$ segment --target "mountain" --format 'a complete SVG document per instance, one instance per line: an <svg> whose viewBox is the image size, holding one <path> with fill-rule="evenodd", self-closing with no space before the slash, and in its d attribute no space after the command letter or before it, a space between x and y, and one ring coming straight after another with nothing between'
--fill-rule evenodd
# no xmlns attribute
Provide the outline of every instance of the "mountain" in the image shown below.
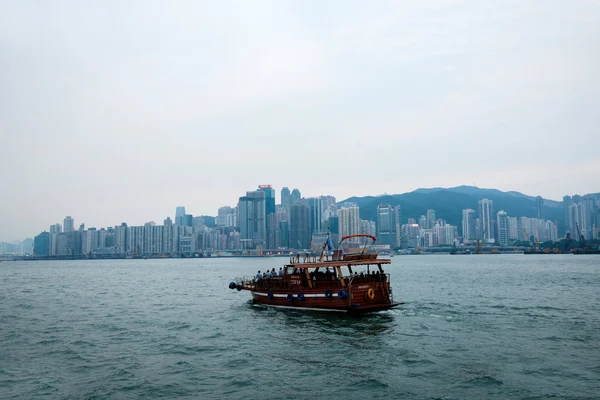
<svg viewBox="0 0 600 400"><path fill-rule="evenodd" d="M427 209L435 209L437 218L442 218L452 225L460 226L462 222L462 210L470 208L477 212L479 199L488 198L494 202L494 212L505 210L509 216L518 217L536 217L535 197L512 191L506 192L495 189L487 189L470 186L459 186L451 188L434 188L418 189L412 192L402 194L360 197L352 197L339 203L354 202L360 207L360 218L370 220L376 220L376 209L379 204L401 205L401 223L406 223L408 218L414 218L418 220L419 216L425 215ZM564 226L564 212L563 203L544 198L544 217L548 220L558 221L561 231Z"/></svg>

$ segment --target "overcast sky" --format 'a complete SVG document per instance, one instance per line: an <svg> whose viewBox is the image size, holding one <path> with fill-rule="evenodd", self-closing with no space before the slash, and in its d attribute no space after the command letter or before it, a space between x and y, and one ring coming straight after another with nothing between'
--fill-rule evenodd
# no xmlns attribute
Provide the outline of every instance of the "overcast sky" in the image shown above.
<svg viewBox="0 0 600 400"><path fill-rule="evenodd" d="M304 196L331 194L340 200L349 196L407 192L421 187L471 185L517 191L559 200L565 194L600 192L600 2L592 0L488 1L235 1L8 1L0 4L0 242L31 237L69 215L91 227L113 226L123 221L136 225L174 215L176 205L185 205L188 213L216 215L218 206L236 204L238 197L260 184L272 183L279 194L281 186L298 187Z"/></svg>

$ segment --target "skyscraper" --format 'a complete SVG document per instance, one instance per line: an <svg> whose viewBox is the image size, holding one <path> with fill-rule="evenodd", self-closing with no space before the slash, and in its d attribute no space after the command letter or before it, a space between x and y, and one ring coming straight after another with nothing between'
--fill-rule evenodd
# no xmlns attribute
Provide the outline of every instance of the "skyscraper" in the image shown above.
<svg viewBox="0 0 600 400"><path fill-rule="evenodd" d="M499 246L507 246L508 242L508 218L506 213L502 210L497 213L498 240Z"/></svg>
<svg viewBox="0 0 600 400"><path fill-rule="evenodd" d="M278 229L277 223L275 215L276 210L275 191L270 183L263 185L259 185L258 190L265 193L265 222L266 226L265 237L267 241L267 248L275 249L279 241L276 232Z"/></svg>
<svg viewBox="0 0 600 400"><path fill-rule="evenodd" d="M50 233L45 231L34 237L34 249L33 251L35 256L45 256L49 255L50 237Z"/></svg>
<svg viewBox="0 0 600 400"><path fill-rule="evenodd" d="M477 239L476 234L476 218L475 211L471 209L466 209L462 211L462 232L463 240L468 241Z"/></svg>
<svg viewBox="0 0 600 400"><path fill-rule="evenodd" d="M276 210L275 203L275 191L272 186L273 185L268 184L270 185L260 185L258 186L258 190L264 192L265 194L265 209L266 215L273 214L274 214Z"/></svg>
<svg viewBox="0 0 600 400"><path fill-rule="evenodd" d="M301 194L299 190L297 189L293 189L291 193L290 204L291 205L297 204L300 202L301 198Z"/></svg>
<svg viewBox="0 0 600 400"><path fill-rule="evenodd" d="M310 207L311 221L311 230L312 228L311 234L315 232L322 232L322 200L317 197L306 198L306 204Z"/></svg>
<svg viewBox="0 0 600 400"><path fill-rule="evenodd" d="M265 243L266 239L266 209L265 192L260 190L247 192L245 196L239 198L238 208L239 212L239 222L241 239L252 239L256 244Z"/></svg>
<svg viewBox="0 0 600 400"><path fill-rule="evenodd" d="M478 206L479 210L479 217L481 228L481 235L484 241L489 243L493 242L495 237L494 233L493 214L493 201L486 198L478 201Z"/></svg>
<svg viewBox="0 0 600 400"><path fill-rule="evenodd" d="M309 206L298 203L290 206L289 217L289 247L297 249L306 249L310 248L312 235L310 208Z"/></svg>
<svg viewBox="0 0 600 400"><path fill-rule="evenodd" d="M572 204L572 200L571 196L567 196L569 195L563 197L564 216L565 220L565 227L564 225L565 234L568 233L572 233L571 228L570 230L571 225L570 216L570 207Z"/></svg>
<svg viewBox="0 0 600 400"><path fill-rule="evenodd" d="M544 205L544 201L542 197L540 196L535 197L536 213L537 219L544 219L544 209L543 211Z"/></svg>
<svg viewBox="0 0 600 400"><path fill-rule="evenodd" d="M285 207L289 207L291 202L291 195L290 191L288 187L283 187L281 191L281 205Z"/></svg>
<svg viewBox="0 0 600 400"><path fill-rule="evenodd" d="M394 207L389 204L381 204L377 206L377 235L378 243L390 245L392 248L398 245L396 235L401 234L398 231L399 219L397 207Z"/></svg>
<svg viewBox="0 0 600 400"><path fill-rule="evenodd" d="M70 216L66 216L64 220L64 232L66 233L73 232L74 230L74 221Z"/></svg>
<svg viewBox="0 0 600 400"><path fill-rule="evenodd" d="M176 206L175 225L182 226L184 225L183 221L186 214L184 206L178 206L177 208Z"/></svg>
<svg viewBox="0 0 600 400"><path fill-rule="evenodd" d="M324 196L320 196L321 200L322 210L322 222L328 221L331 216L337 215L336 200L335 196L326 195Z"/></svg>
<svg viewBox="0 0 600 400"><path fill-rule="evenodd" d="M436 213L434 209L428 209L426 213L427 223L427 227L428 229L432 229L435 225L436 221Z"/></svg>
<svg viewBox="0 0 600 400"><path fill-rule="evenodd" d="M360 226L359 207L355 206L351 206L347 207L343 207L338 210L339 232L340 238L344 236L360 233Z"/></svg>

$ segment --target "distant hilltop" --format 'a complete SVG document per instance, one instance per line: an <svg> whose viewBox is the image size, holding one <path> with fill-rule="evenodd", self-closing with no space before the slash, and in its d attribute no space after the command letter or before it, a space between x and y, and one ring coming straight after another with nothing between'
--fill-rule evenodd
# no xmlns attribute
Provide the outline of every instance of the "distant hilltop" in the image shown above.
<svg viewBox="0 0 600 400"><path fill-rule="evenodd" d="M360 219L376 220L377 205L381 204L400 205L403 221L407 217L416 218L420 215L426 214L427 209L435 209L437 214L443 217L450 224L460 226L462 221L462 209L477 209L478 201L483 198L491 199L494 203L494 209L506 211L510 215L532 217L536 216L535 196L529 196L519 192L513 191L504 192L496 189L488 189L471 186L458 186L450 188L421 188L408 193L388 195L357 197L352 197L338 203L352 202L360 206ZM544 217L549 220L558 221L561 227L565 227L565 215L563 202L544 199ZM600 193L592 193L597 199Z"/></svg>

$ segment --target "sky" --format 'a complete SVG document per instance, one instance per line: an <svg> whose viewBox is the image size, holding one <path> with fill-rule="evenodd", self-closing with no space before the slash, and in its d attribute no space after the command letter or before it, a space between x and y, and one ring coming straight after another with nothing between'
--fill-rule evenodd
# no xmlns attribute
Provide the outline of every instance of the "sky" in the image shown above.
<svg viewBox="0 0 600 400"><path fill-rule="evenodd" d="M372 1L109 1L0 1L0 242L33 237L68 215L89 226L137 225L174 216L176 206L185 205L188 213L215 215L219 206L236 204L239 197L261 184L274 184L278 198L281 187L299 188L304 196L333 195L340 200L351 196L409 192L418 188L466 185L517 191L559 200L566 194L600 192L600 116L600 0L482 1L478 0Z"/></svg>

